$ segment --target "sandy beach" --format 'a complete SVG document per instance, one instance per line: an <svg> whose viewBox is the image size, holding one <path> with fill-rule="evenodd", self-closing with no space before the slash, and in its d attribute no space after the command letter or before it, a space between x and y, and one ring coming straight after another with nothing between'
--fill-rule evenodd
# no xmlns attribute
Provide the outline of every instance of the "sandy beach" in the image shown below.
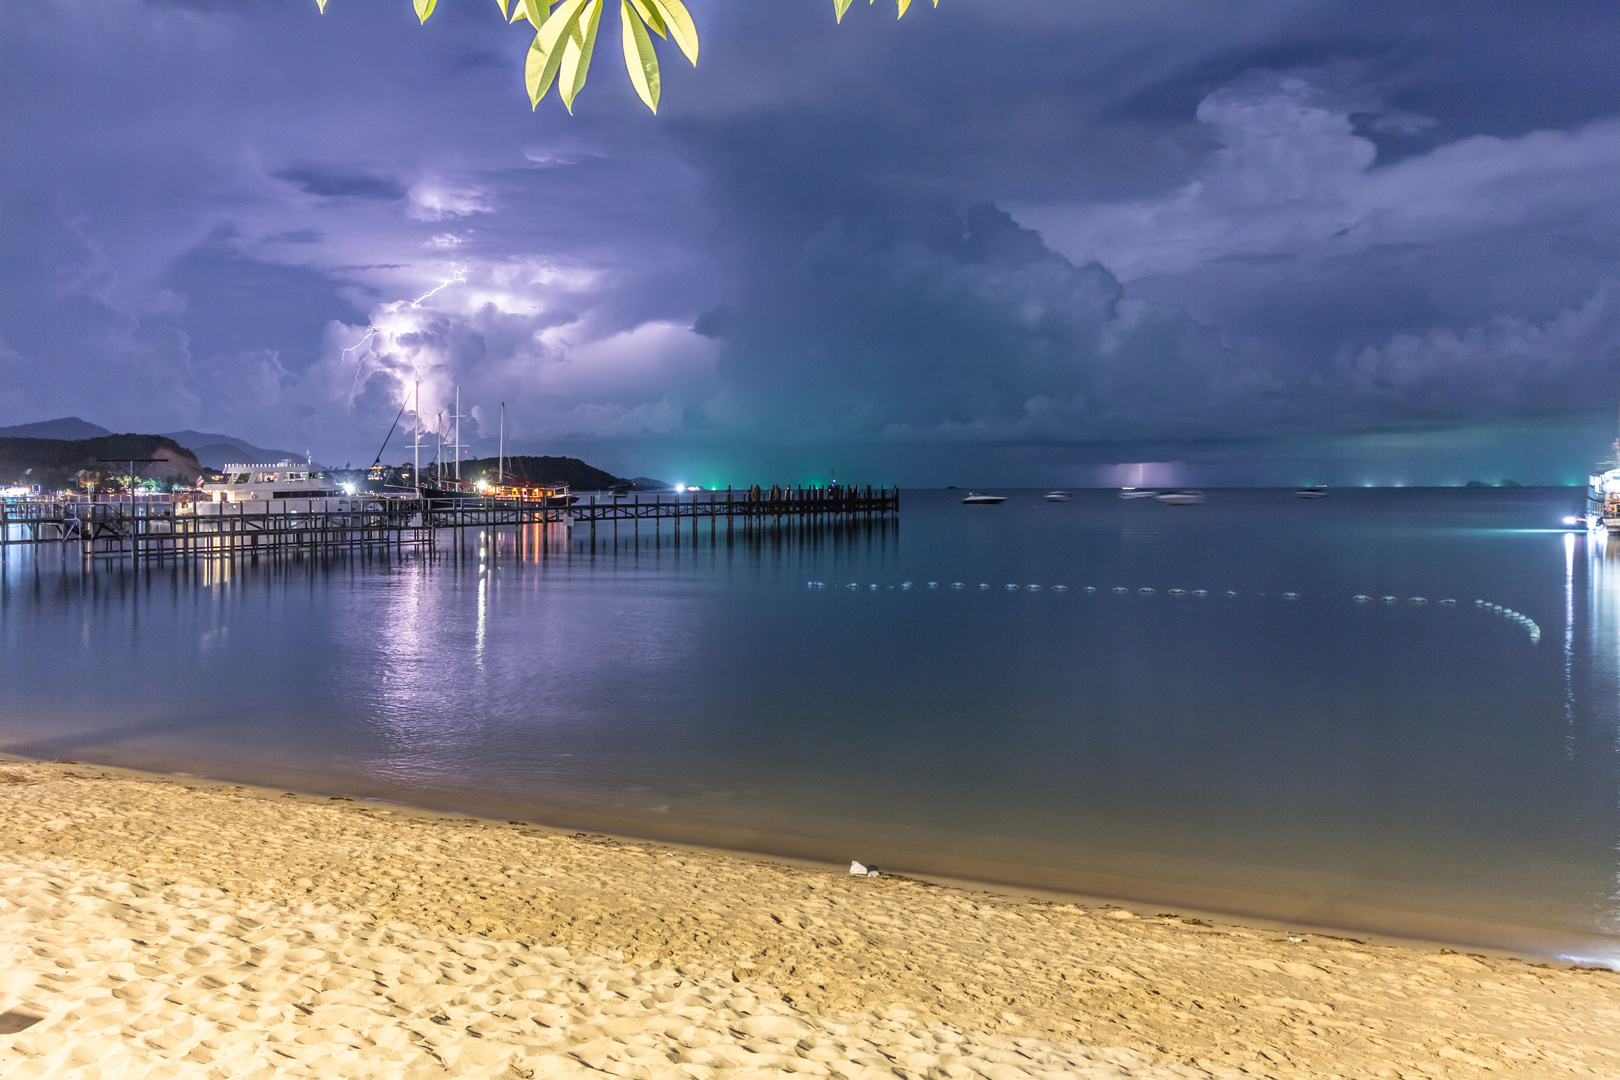
<svg viewBox="0 0 1620 1080"><path fill-rule="evenodd" d="M1620 975L1426 947L1389 945L1098 904L1058 903L746 857L182 779L148 778L82 764L0 763L0 881L0 1073L7 1077L342 1077L763 1076L787 1072L848 1077L1620 1076Z"/></svg>

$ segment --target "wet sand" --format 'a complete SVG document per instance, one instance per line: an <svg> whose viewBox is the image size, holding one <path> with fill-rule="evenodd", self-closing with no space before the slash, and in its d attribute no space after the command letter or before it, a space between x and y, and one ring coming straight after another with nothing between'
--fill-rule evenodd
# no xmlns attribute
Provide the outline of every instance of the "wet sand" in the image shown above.
<svg viewBox="0 0 1620 1080"><path fill-rule="evenodd" d="M806 865L227 785L135 776L88 765L0 762L0 1074L11 1077L269 1077L275 1075L414 1077L861 1075L893 1077L1620 1076L1620 975L1412 945L1406 947L1090 903L1061 903Z"/></svg>

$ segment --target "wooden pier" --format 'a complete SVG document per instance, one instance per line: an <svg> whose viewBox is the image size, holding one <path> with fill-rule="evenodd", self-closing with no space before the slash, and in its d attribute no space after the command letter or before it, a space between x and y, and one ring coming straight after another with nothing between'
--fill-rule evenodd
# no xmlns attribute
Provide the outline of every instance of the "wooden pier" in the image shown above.
<svg viewBox="0 0 1620 1080"><path fill-rule="evenodd" d="M84 558L125 557L166 559L374 547L418 547L432 542L432 528L421 524L418 505L391 500L285 500L285 504L191 504L141 499L117 501L43 501L0 507L0 527L4 527L5 543L77 543ZM341 502L353 504L337 509L310 505Z"/></svg>
<svg viewBox="0 0 1620 1080"><path fill-rule="evenodd" d="M898 488L758 488L626 495L588 494L569 504L559 499L536 501L469 496L405 498L360 495L342 498L277 500L257 503L212 503L181 498L41 499L0 503L0 544L75 544L85 560L120 558L159 560L305 553L377 548L433 550L441 531L542 525L587 528L593 540L600 527L616 532L625 525L637 538L644 525L659 537L667 521L678 545L686 522L695 543L705 522L710 539L740 531L751 534L789 529L831 529L898 519Z"/></svg>

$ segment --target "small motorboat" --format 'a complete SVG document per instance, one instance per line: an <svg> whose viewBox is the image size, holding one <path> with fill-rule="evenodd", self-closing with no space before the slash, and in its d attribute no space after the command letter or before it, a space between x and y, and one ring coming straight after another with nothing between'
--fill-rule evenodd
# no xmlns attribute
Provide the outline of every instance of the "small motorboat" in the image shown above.
<svg viewBox="0 0 1620 1080"><path fill-rule="evenodd" d="M1155 495L1155 499L1160 505L1173 506L1201 505L1208 501L1202 492L1191 490L1173 491Z"/></svg>
<svg viewBox="0 0 1620 1080"><path fill-rule="evenodd" d="M1006 501L1006 496L1002 496L993 494L975 491L970 491L962 501L965 504L998 504Z"/></svg>
<svg viewBox="0 0 1620 1080"><path fill-rule="evenodd" d="M1072 500L1073 497L1071 492L1062 490L1054 490L1047 493L1044 497L1047 502L1066 502Z"/></svg>
<svg viewBox="0 0 1620 1080"><path fill-rule="evenodd" d="M1119 497L1123 499L1135 499L1156 498L1160 495L1157 491L1150 489L1144 489L1128 486L1120 488Z"/></svg>
<svg viewBox="0 0 1620 1080"><path fill-rule="evenodd" d="M1330 493L1325 485L1312 485L1296 490L1295 493L1296 497L1303 499L1319 499L1329 497Z"/></svg>

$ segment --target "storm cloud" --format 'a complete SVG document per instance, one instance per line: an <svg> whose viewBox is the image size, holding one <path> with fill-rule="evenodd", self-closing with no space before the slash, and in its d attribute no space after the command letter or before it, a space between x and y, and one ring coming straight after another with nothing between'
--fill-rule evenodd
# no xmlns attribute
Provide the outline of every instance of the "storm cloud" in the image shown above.
<svg viewBox="0 0 1620 1080"><path fill-rule="evenodd" d="M74 413L116 429L223 429L265 445L306 445L326 460L368 460L401 404L442 425L459 385L475 441L492 440L503 401L509 448L579 452L621 472L821 468L833 456L903 482L932 482L971 467L982 481L1057 478L1081 461L1351 458L1361 449L1408 473L1445 440L1483 455L1503 424L1562 425L1585 436L1620 393L1620 214L1611 191L1620 158L1620 92L1606 73L1620 34L1608 4L1345 4L1267 0L1216 6L1157 0L1125 8L1080 0L948 1L896 21L860 7L836 27L821 2L693 5L705 38L699 69L668 63L662 114L647 114L606 52L571 117L552 99L531 111L521 89L522 37L479 6L448 6L421 28L406 5L334 0L326 16L279 2L65 1L0 9L0 132L9 147L0 174L0 425Z"/></svg>

